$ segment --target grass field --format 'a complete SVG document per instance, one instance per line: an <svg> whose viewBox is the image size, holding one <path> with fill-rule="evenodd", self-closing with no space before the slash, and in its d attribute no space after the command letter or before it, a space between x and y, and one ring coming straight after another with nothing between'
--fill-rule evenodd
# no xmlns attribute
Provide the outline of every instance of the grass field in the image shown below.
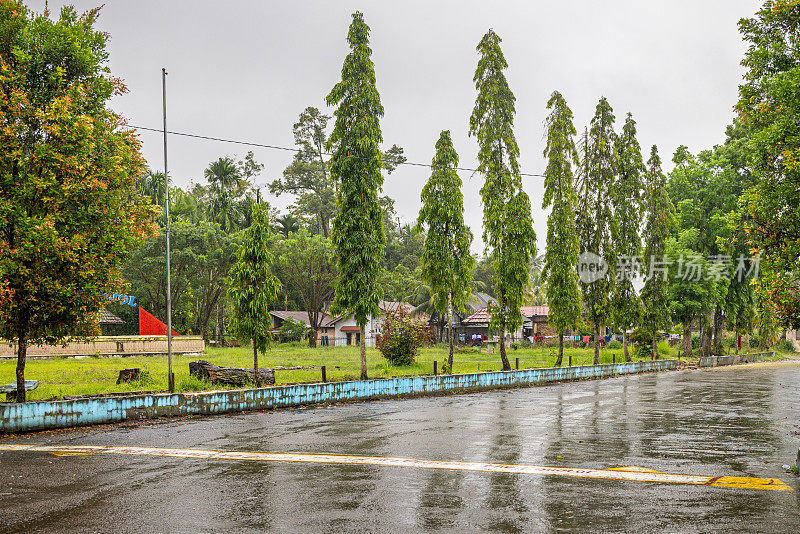
<svg viewBox="0 0 800 534"><path fill-rule="evenodd" d="M44 360L29 360L26 365L26 378L40 381L39 388L28 393L28 400L40 400L82 395L150 391L167 391L167 357L150 357L64 358ZM310 369L282 370L275 371L277 385L321 381L321 366L325 364L328 381L355 380L360 376L358 347L311 348L288 345L276 345L258 358L260 367L287 367L302 366ZM188 365L191 361L203 359L224 367L252 367L252 351L248 348L210 348L198 356L174 356L173 366L176 377L176 391L199 391L221 388L190 376ZM368 374L370 378L381 378L432 374L434 360L438 361L440 370L447 357L446 346L424 347L412 365L400 367L390 365L375 348L367 348ZM491 353L482 348L480 352L454 353L454 373L460 373L497 370L502 368L498 352ZM531 348L507 349L512 368L518 357L520 368L552 367L557 357L557 348ZM593 349L565 348L564 366L572 355L572 365L588 365L592 363ZM16 360L0 360L0 385L14 383ZM120 369L136 367L142 369L142 377L139 381L120 385L115 384ZM620 362L624 360L621 349L602 349L600 363ZM661 358L673 358L677 356L677 347L670 347L663 341L659 346Z"/></svg>
<svg viewBox="0 0 800 534"><path fill-rule="evenodd" d="M167 357L120 357L100 358L88 357L79 359L67 358L44 360L29 360L26 365L26 378L40 381L39 388L28 393L29 400L40 400L79 395L143 391L165 391L167 387ZM259 358L260 367L282 367L304 366L312 369L276 370L276 384L282 384L321 381L321 365L326 365L327 380L332 381L357 379L360 374L358 347L309 348L286 345L277 345ZM209 348L201 356L174 356L173 361L177 391L199 391L219 388L189 375L188 363L201 358L224 367L252 367L252 350L246 347L240 348ZM424 347L413 365L398 367L390 365L375 348L367 348L368 375L372 378L433 374L433 360L439 361L439 369L448 356L446 347ZM478 352L454 353L454 373L501 370L500 352L488 353L483 349ZM520 368L548 367L554 364L557 354L557 348L522 348L515 350L509 348L507 353L513 367L518 357ZM573 365L592 364L593 349L565 349L564 366L572 354ZM138 382L116 385L119 369L141 367L143 376ZM0 385L15 382L16 360L1 360L0 365ZM605 350L601 350L601 363L623 360L621 349ZM661 357L674 357L677 351L663 343Z"/></svg>

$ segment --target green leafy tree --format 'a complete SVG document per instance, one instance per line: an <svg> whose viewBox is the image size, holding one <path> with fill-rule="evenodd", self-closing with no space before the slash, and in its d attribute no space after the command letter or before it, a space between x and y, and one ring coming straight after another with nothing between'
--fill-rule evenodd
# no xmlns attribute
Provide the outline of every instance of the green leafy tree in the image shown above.
<svg viewBox="0 0 800 534"><path fill-rule="evenodd" d="M581 249L584 258L598 261L606 266L606 272L597 279L591 278L582 279L580 283L588 321L593 327L595 340L594 365L599 364L601 328L605 326L611 315L611 296L614 290L614 278L613 269L616 265L616 256L611 237L613 214L613 207L611 203L611 189L616 180L617 164L615 155L616 135L613 129L614 121L613 110L604 96L596 106L596 110L589 129L583 136L581 173L578 187L579 207L577 226Z"/></svg>
<svg viewBox="0 0 800 534"><path fill-rule="evenodd" d="M643 306L640 329L644 340L652 339L652 355L655 359L658 355L657 344L660 330L669 330L671 326L669 294L669 276L665 262L667 241L672 235L675 225L675 211L666 189L666 179L661 168L661 162L656 146L652 145L650 158L647 163L646 192L643 214L646 218L644 229L645 240L644 255L645 282L640 295ZM648 350L642 349L645 354Z"/></svg>
<svg viewBox="0 0 800 534"><path fill-rule="evenodd" d="M402 265L407 268L412 272L421 266L421 260L424 250L424 245L427 234L423 231L415 231L415 228L408 224L404 225L399 224L391 226L384 224L387 237L386 252L384 263L385 269L390 270L394 270L398 265ZM387 214L384 211L384 221L386 221Z"/></svg>
<svg viewBox="0 0 800 534"><path fill-rule="evenodd" d="M309 329L307 325L290 317L287 317L278 329L278 335L281 342L298 342L303 340L309 333Z"/></svg>
<svg viewBox="0 0 800 534"><path fill-rule="evenodd" d="M696 227L681 231L677 238L670 238L667 243L667 259L670 265L669 270L669 296L671 317L674 321L681 323L683 332L683 356L692 356L691 327L696 322L702 325L702 320L714 302L714 285L712 280L703 276L708 268L708 263L703 255L697 252L700 234Z"/></svg>
<svg viewBox="0 0 800 534"><path fill-rule="evenodd" d="M764 348L771 347L776 341L777 322L775 316L775 307L772 302L767 283L758 283L754 294L756 303L755 322L758 332L759 347Z"/></svg>
<svg viewBox="0 0 800 534"><path fill-rule="evenodd" d="M260 377L258 369L258 353L266 351L270 343L272 321L269 312L269 303L276 298L281 289L281 282L272 274L273 256L270 250L270 229L267 216L267 205L259 204L253 208L253 224L243 232L241 246L236 264L231 268L228 280L228 295L232 303L232 329L239 339L245 342L253 342L253 362L256 386L260 388Z"/></svg>
<svg viewBox="0 0 800 534"><path fill-rule="evenodd" d="M545 190L542 209L552 206L548 221L547 246L542 277L546 285L547 300L550 310L548 320L559 336L559 349L556 366L561 366L563 358L563 338L565 329L576 329L581 319L581 304L576 267L578 263L579 246L576 225L576 206L578 201L573 178L573 166L578 167L578 154L574 139L576 132L573 122L573 115L562 95L555 90L546 105L551 111L546 120L547 140L544 155L548 161L545 173Z"/></svg>
<svg viewBox="0 0 800 534"><path fill-rule="evenodd" d="M470 253L472 235L468 227L464 224L462 182L457 172L458 156L453 146L449 131L442 131L436 145L436 153L431 163L432 173L421 193L422 206L417 221L417 228L426 227L427 231L422 259L422 278L429 286L434 307L440 315L447 314L449 352L447 368L452 370L454 345L453 332L453 308L464 309L467 299L471 296L470 283L475 260Z"/></svg>
<svg viewBox="0 0 800 534"><path fill-rule="evenodd" d="M734 333L734 339L735 353L738 354L740 347L740 341L742 333L750 333L755 323L755 304L756 304L753 279L745 278L741 279L737 276L732 278L727 292L726 305L726 313L727 325Z"/></svg>
<svg viewBox="0 0 800 534"><path fill-rule="evenodd" d="M223 231L217 223L205 221L192 222L173 215L171 221L170 237L171 243L171 294L173 327L180 333L195 333L209 340L209 325L224 298L224 281L236 259L237 244L235 237ZM134 251L123 272L126 280L136 289L140 305L162 319L166 319L166 278L164 229L159 235L147 240Z"/></svg>
<svg viewBox="0 0 800 534"><path fill-rule="evenodd" d="M513 332L522 325L523 320L520 308L525 287L528 282L530 262L536 251L536 238L533 228L529 196L523 191L518 159L519 150L513 130L515 99L503 72L508 66L500 47L501 38L492 30L488 30L477 46L479 58L474 80L478 95L470 120L469 135L477 137L479 148L479 170L486 178L481 193L484 208L483 225L483 241L491 251L495 272L494 289L499 305L491 307L490 328L500 333L500 353L504 371L511 369L506 353L505 336L507 331Z"/></svg>
<svg viewBox="0 0 800 534"><path fill-rule="evenodd" d="M334 182L328 171L328 163L326 159L325 148L327 141L327 127L330 116L324 114L314 107L307 107L300 115L297 123L293 127L295 144L299 149L292 162L283 172L283 178L274 180L270 186L271 192L277 196L288 193L296 196L295 208L297 212L308 214L314 218L325 238L330 235L330 222L336 213L336 204Z"/></svg>
<svg viewBox="0 0 800 534"><path fill-rule="evenodd" d="M750 246L761 252L762 269L772 273L769 290L784 327L800 327L800 241L800 125L800 57L797 51L800 40L800 8L795 1L771 0L765 2L754 18L740 20L739 27L748 48L742 63L746 70L743 83L739 88L739 99L736 108L743 123L753 131L749 144L753 152L753 172L757 180L755 187L746 191L742 197L739 222L748 233Z"/></svg>
<svg viewBox="0 0 800 534"><path fill-rule="evenodd" d="M476 257L476 262L472 277L475 282L481 284L482 286L479 291L484 292L493 297L495 296L494 289L494 282L496 274L492 262L491 256L487 255L479 258Z"/></svg>
<svg viewBox="0 0 800 534"><path fill-rule="evenodd" d="M637 276L636 265L642 247L639 232L641 222L645 167L642 158L641 149L636 136L636 123L629 112L621 133L617 138L616 149L617 170L616 178L610 190L614 213L611 226L612 242L618 259L617 270L617 277L612 298L612 317L614 325L622 331L624 356L626 361L630 361L627 330L638 321L641 310L641 302L633 285L633 279Z"/></svg>
<svg viewBox="0 0 800 534"><path fill-rule="evenodd" d="M724 313L728 306L728 291L731 284L731 272L730 258L748 254L747 236L729 215L737 209L738 199L742 192L753 185L753 180L746 163L747 148L742 146L742 137L747 135L746 129L735 124L727 129L728 137L725 144L693 155L683 146L679 147L673 159L675 166L669 175L668 190L678 212L679 230L698 229L697 251L705 256L712 270L727 269L723 276L714 276L714 300L702 320L702 349L707 356L713 351L719 354L722 350L722 334L725 321ZM734 299L743 294L735 292L729 298Z"/></svg>
<svg viewBox="0 0 800 534"><path fill-rule="evenodd" d="M328 142L329 147L335 147L330 163L330 172L338 184L337 199L338 212L333 223L332 240L336 253L339 276L331 312L352 314L360 329L361 377L367 379L365 324L379 313L378 303L382 296L382 289L378 284L385 248L385 239L381 209L377 197L383 182L381 153L379 149L382 137L379 121L384 112L376 86L376 78L369 45L369 28L364 21L362 13L356 11L349 29L347 39L351 51L346 58L342 70L342 80L335 85L326 99L328 105L337 106L335 126Z"/></svg>
<svg viewBox="0 0 800 534"><path fill-rule="evenodd" d="M405 302L413 299L417 292L421 277L421 271L418 267L414 272L403 264L398 264L392 271L383 269L379 278L379 284L383 289L383 296L384 300Z"/></svg>
<svg viewBox="0 0 800 534"><path fill-rule="evenodd" d="M336 188L335 178L329 171L328 155L325 151L328 144L327 127L331 117L324 114L314 107L307 107L300 115L298 121L293 127L295 142L298 150L292 162L283 172L283 178L276 179L270 185L270 191L277 196L286 193L294 195L296 199L293 209L296 215L312 218L313 226L327 238L330 234L330 223L336 212ZM382 155L382 166L390 174L400 164L406 161L401 147L394 145Z"/></svg>
<svg viewBox="0 0 800 534"><path fill-rule="evenodd" d="M0 196L0 337L17 341L17 402L26 401L24 379L28 344L57 343L69 337L97 332L97 310L106 303L102 293L122 290L121 270L130 250L154 230L152 222L154 210L149 199L141 195L138 179L146 170L134 132L123 128L123 119L108 108L109 99L126 91L121 82L111 76L108 67L107 34L94 28L100 9L78 15L72 7L64 7L56 20L48 14L32 15L20 1L0 1Z"/></svg>
<svg viewBox="0 0 800 534"><path fill-rule="evenodd" d="M304 229L279 242L278 266L281 276L287 281L283 286L289 286L300 294L304 307L307 312L311 331L308 345L315 348L318 330L325 315L323 308L332 299L337 278L337 271L334 259L334 251L329 239L319 235L310 235Z"/></svg>

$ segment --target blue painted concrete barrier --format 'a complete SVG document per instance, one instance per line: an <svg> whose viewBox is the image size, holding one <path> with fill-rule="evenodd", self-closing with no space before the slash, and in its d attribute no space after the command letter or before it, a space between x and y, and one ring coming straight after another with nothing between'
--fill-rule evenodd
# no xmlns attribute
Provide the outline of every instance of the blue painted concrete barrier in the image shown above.
<svg viewBox="0 0 800 534"><path fill-rule="evenodd" d="M433 395L451 392L487 390L508 387L520 387L558 381L601 378L609 376L677 369L677 360L657 360L588 366L528 369L515 371L411 377L342 382L314 383L260 388L197 393L154 394L77 399L60 401L44 401L15 404L0 404L0 433L12 433L144 419L174 416L218 414L251 410L258 410L311 404L420 395Z"/></svg>
<svg viewBox="0 0 800 534"><path fill-rule="evenodd" d="M775 356L775 352L766 352L762 353L745 354L720 356L702 357L698 359L698 367L709 367L733 365L737 364L752 363L766 359Z"/></svg>

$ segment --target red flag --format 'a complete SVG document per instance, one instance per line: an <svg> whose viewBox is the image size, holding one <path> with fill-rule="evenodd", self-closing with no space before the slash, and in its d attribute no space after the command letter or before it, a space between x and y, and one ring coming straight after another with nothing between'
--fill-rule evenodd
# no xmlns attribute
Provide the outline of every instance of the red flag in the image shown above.
<svg viewBox="0 0 800 534"><path fill-rule="evenodd" d="M166 336L167 332L167 325L145 310L139 305L139 335L162 335ZM172 335L179 335L173 328Z"/></svg>

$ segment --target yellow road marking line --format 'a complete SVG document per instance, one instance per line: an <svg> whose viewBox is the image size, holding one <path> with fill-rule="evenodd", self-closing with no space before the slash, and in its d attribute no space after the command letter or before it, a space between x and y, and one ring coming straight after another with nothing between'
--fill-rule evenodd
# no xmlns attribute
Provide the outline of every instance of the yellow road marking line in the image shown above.
<svg viewBox="0 0 800 534"><path fill-rule="evenodd" d="M767 478L691 475L668 473L632 466L618 468L600 469L472 462L445 461L404 458L324 454L273 453L137 447L107 446L30 445L0 444L0 451L21 451L44 452L61 455L115 454L226 460L363 465L473 471L599 479L722 487L745 489L778 490L791 491L791 487L777 478Z"/></svg>

